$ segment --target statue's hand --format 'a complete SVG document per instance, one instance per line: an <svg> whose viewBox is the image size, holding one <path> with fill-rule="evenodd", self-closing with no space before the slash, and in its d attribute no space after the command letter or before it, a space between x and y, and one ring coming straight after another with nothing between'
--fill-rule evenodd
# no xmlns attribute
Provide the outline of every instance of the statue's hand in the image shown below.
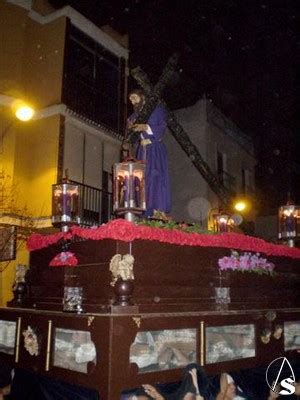
<svg viewBox="0 0 300 400"><path fill-rule="evenodd" d="M148 128L148 125L146 124L133 124L131 128L134 132L146 132Z"/></svg>
<svg viewBox="0 0 300 400"><path fill-rule="evenodd" d="M128 136L126 140L126 142L133 144L134 144L139 140L140 136L139 132L131 131L130 131Z"/></svg>

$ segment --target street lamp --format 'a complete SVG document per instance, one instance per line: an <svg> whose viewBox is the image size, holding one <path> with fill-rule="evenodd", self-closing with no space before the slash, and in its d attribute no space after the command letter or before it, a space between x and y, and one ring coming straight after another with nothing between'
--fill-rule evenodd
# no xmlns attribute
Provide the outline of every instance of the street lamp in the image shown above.
<svg viewBox="0 0 300 400"><path fill-rule="evenodd" d="M8 106L9 107L13 110L15 115L19 120L23 121L27 121L31 120L34 115L35 112L33 108L23 100L13 97L0 94L0 105Z"/></svg>
<svg viewBox="0 0 300 400"><path fill-rule="evenodd" d="M246 203L243 201L238 201L234 206L235 210L239 211L240 212L245 210L246 208Z"/></svg>
<svg viewBox="0 0 300 400"><path fill-rule="evenodd" d="M238 198L234 201L232 206L235 211L242 212L249 212L252 207L251 203L248 198L245 198L241 197L243 198Z"/></svg>
<svg viewBox="0 0 300 400"><path fill-rule="evenodd" d="M35 113L34 109L23 101L19 99L13 97L0 94L0 106L10 107L12 111L13 110L15 117L23 122L27 122L27 121L31 120ZM0 138L0 152L3 152L3 146L4 138L7 133L15 122L15 119L12 119L4 129L2 130Z"/></svg>
<svg viewBox="0 0 300 400"><path fill-rule="evenodd" d="M23 105L18 108L15 113L16 117L20 120L26 122L32 119L32 118L34 114L34 109L29 106Z"/></svg>

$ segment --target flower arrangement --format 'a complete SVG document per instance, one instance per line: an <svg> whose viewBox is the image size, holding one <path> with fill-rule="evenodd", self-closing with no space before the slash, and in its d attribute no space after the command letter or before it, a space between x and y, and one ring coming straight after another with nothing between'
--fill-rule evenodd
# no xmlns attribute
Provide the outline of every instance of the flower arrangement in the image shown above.
<svg viewBox="0 0 300 400"><path fill-rule="evenodd" d="M183 222L179 223L175 221L170 218L166 219L160 217L159 218L160 214L155 213L153 218L147 219L142 219L135 221L136 226L137 225L155 228L160 228L170 230L175 230L182 231L188 233L198 233L214 235L217 233L210 230L203 229L200 225L195 223L189 224Z"/></svg>
<svg viewBox="0 0 300 400"><path fill-rule="evenodd" d="M137 240L153 240L165 243L190 246L235 248L243 251L246 249L255 252L261 252L269 255L291 257L296 259L300 259L300 249L266 242L262 239L248 236L237 233L209 234L199 230L200 226L196 224L190 226L186 224L178 224L174 221L166 223L159 220L147 220L142 223L135 224L123 219L115 219L99 227L89 228L85 228L74 226L66 233L61 232L46 236L40 234L36 234L31 235L27 242L27 248L31 251L39 250L59 242L61 240L67 241L72 239L91 240L102 240L107 239L118 240L126 242Z"/></svg>
<svg viewBox="0 0 300 400"><path fill-rule="evenodd" d="M126 254L123 256L120 254L115 254L112 258L110 262L110 270L112 274L113 278L112 283L111 281L111 286L114 286L116 282L118 279L127 280L134 280L134 274L133 270L134 258L131 254Z"/></svg>
<svg viewBox="0 0 300 400"><path fill-rule="evenodd" d="M55 256L50 262L49 266L76 266L78 263L77 256L76 258L75 254L69 251L63 251Z"/></svg>
<svg viewBox="0 0 300 400"><path fill-rule="evenodd" d="M260 253L254 253L246 252L240 253L234 250L231 250L231 257L226 256L218 260L218 264L220 271L231 270L235 271L248 272L253 272L261 275L264 274L270 275L274 275L274 271L275 265L272 263L267 261L267 259L260 256Z"/></svg>

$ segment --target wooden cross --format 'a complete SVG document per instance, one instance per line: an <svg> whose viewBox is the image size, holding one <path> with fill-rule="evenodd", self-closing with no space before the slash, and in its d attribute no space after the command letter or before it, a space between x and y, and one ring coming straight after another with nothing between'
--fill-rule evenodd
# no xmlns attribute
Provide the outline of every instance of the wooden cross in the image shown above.
<svg viewBox="0 0 300 400"><path fill-rule="evenodd" d="M233 196L229 189L222 184L212 171L200 154L198 148L193 144L188 135L178 122L173 112L169 110L166 104L161 98L162 92L173 76L178 59L178 55L174 54L169 60L164 69L156 85L153 87L145 72L139 67L132 70L131 73L134 78L143 89L147 96L145 104L141 111L139 112L135 123L146 123L151 114L157 105L159 103L163 104L167 112L168 117L167 124L173 136L202 176L206 181L212 190L219 198L223 206L229 205L230 200Z"/></svg>

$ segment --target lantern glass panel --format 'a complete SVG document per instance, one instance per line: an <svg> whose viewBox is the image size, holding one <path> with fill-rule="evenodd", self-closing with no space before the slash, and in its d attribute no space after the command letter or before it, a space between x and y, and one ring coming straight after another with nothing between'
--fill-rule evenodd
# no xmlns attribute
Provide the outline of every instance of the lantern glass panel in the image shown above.
<svg viewBox="0 0 300 400"><path fill-rule="evenodd" d="M217 215L215 218L215 230L221 233L230 231L229 230L229 216L225 214L220 214L222 215Z"/></svg>
<svg viewBox="0 0 300 400"><path fill-rule="evenodd" d="M300 236L300 207L295 205L286 205L279 208L278 217L278 221L279 225L278 234L279 239L287 239L294 238Z"/></svg>
<svg viewBox="0 0 300 400"><path fill-rule="evenodd" d="M53 185L52 206L52 224L58 224L62 223L67 224L80 224L79 207L79 190L77 185L66 183L61 183L63 184Z"/></svg>
<svg viewBox="0 0 300 400"><path fill-rule="evenodd" d="M81 312L82 310L83 289L82 287L71 287L65 286L64 288L63 309L64 311L73 312Z"/></svg>
<svg viewBox="0 0 300 400"><path fill-rule="evenodd" d="M114 210L117 214L121 214L130 211L137 213L141 213L145 211L146 207L145 196L145 163L141 162L122 162L114 165Z"/></svg>

